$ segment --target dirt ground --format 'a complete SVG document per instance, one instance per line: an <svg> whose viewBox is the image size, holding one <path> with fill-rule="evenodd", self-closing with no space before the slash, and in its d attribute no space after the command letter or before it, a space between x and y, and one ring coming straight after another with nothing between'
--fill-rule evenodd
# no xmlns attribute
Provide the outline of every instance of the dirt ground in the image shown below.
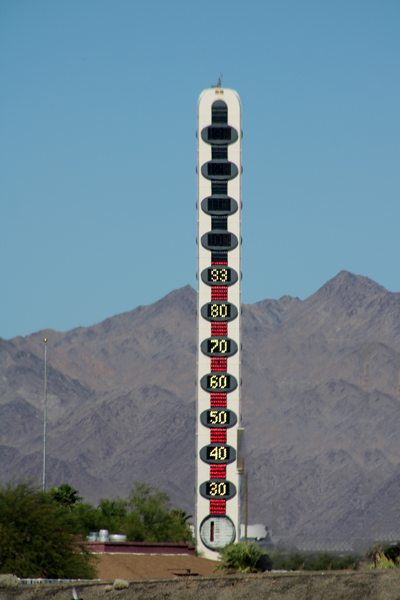
<svg viewBox="0 0 400 600"><path fill-rule="evenodd" d="M383 571L310 573L306 572L284 573L271 573L259 575L234 575L218 577L177 577L161 580L130 580L128 588L118 591L103 583L75 584L80 600L400 600L400 573L396 570ZM72 600L72 584L60 586L53 585L21 587L0 590L0 600Z"/></svg>
<svg viewBox="0 0 400 600"><path fill-rule="evenodd" d="M98 577L102 580L113 580L117 578L128 579L152 579L167 578L184 575L189 569L192 575L205 576L213 575L215 567L219 564L219 561L213 561L194 556L184 555L140 555L115 553L117 554L98 554L99 561L97 565L98 573Z"/></svg>

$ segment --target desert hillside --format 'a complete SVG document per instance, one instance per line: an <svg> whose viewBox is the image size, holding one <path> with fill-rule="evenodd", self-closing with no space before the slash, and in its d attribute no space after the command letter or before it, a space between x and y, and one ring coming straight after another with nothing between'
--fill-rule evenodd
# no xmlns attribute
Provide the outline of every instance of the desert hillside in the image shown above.
<svg viewBox="0 0 400 600"><path fill-rule="evenodd" d="M316 545L356 546L377 538L400 539L400 502L398 498L400 479L400 294L391 293L369 279L343 271L304 301L289 296L243 306L242 405L243 453L249 478L249 522L267 522L274 535L309 549ZM196 292L188 286L174 291L157 302L111 318L91 327L82 327L63 333L49 330L0 342L0 481L22 478L40 482L42 454L43 376L43 336L48 338L48 438L47 479L49 486L68 482L90 501L127 494L136 480L145 480L168 492L174 505L194 513L195 379Z"/></svg>

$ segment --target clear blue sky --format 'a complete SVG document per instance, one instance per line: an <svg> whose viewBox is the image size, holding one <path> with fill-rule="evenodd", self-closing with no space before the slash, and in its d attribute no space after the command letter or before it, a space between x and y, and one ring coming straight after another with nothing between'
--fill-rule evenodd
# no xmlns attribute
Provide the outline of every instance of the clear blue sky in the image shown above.
<svg viewBox="0 0 400 600"><path fill-rule="evenodd" d="M400 0L327 0L191 1L181 0L139 2L132 0L0 0L0 221L1 261L0 336L7 339L47 328L62 330L91 325L111 316L157 300L174 289L190 284L196 289L196 110L199 93L223 76L223 86L238 90L243 106L243 302L250 303L287 294L306 298L342 269L370 277L391 291L400 292L399 246L400 242Z"/></svg>

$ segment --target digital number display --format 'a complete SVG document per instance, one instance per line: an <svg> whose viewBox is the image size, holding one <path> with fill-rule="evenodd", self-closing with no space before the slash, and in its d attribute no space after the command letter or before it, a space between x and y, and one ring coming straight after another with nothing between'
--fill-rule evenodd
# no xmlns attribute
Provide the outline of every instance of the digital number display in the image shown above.
<svg viewBox="0 0 400 600"><path fill-rule="evenodd" d="M202 353L208 356L213 357L225 357L232 356L237 353L238 347L235 341L229 338L221 337L212 337L208 338L201 343L201 349Z"/></svg>
<svg viewBox="0 0 400 600"><path fill-rule="evenodd" d="M210 480L210 481L203 482L200 486L200 493L202 496L210 499L215 498L221 498L228 499L234 497L236 494L236 489L235 485L231 482L227 481L214 481Z"/></svg>
<svg viewBox="0 0 400 600"><path fill-rule="evenodd" d="M230 448L227 446L209 446L206 448L207 456L207 460L212 460L212 462L224 462L229 461L230 457Z"/></svg>
<svg viewBox="0 0 400 600"><path fill-rule="evenodd" d="M230 446L226 445L216 444L212 444L202 448L200 451L200 459L209 464L226 464L234 462L236 459L236 452L234 448Z"/></svg>
<svg viewBox="0 0 400 600"><path fill-rule="evenodd" d="M225 140L223 141L231 140L231 128L229 127L208 127L208 140Z"/></svg>
<svg viewBox="0 0 400 600"><path fill-rule="evenodd" d="M232 285L237 282L238 276L235 270L229 267L218 267L216 266L207 268L202 271L201 276L202 281L208 285L213 286L228 286Z"/></svg>
<svg viewBox="0 0 400 600"><path fill-rule="evenodd" d="M238 168L233 162L227 161L212 160L201 165L201 173L204 178L211 180L231 180L235 178L239 173Z"/></svg>
<svg viewBox="0 0 400 600"><path fill-rule="evenodd" d="M235 142L238 138L238 133L236 129L228 125L211 125L204 128L201 132L201 137L204 142L214 145L225 144L231 144Z"/></svg>
<svg viewBox="0 0 400 600"><path fill-rule="evenodd" d="M215 425L216 424L225 425L229 425L230 423L230 411L207 411L207 423Z"/></svg>
<svg viewBox="0 0 400 600"><path fill-rule="evenodd" d="M229 428L234 426L237 422L237 415L232 411L227 409L225 410L207 410L202 412L200 416L200 420L203 425L210 428Z"/></svg>
<svg viewBox="0 0 400 600"><path fill-rule="evenodd" d="M230 387L230 375L209 375L207 379L207 387L214 390L220 390L229 389Z"/></svg>
<svg viewBox="0 0 400 600"><path fill-rule="evenodd" d="M226 215L228 216L234 214L238 209L238 203L232 198L228 196L218 197L210 196L203 199L201 203L201 207L202 211L209 215L218 216Z"/></svg>
<svg viewBox="0 0 400 600"><path fill-rule="evenodd" d="M236 389L237 385L237 382L234 376L220 372L212 373L205 375L201 378L200 384L203 389L208 392L221 391L229 393Z"/></svg>
<svg viewBox="0 0 400 600"><path fill-rule="evenodd" d="M225 212L230 212L231 210L231 199L230 197L222 198L217 198L209 197L208 200L208 210L210 211Z"/></svg>
<svg viewBox="0 0 400 600"><path fill-rule="evenodd" d="M207 233L207 241L209 246L219 246L222 248L229 248L232 244L232 233Z"/></svg>
<svg viewBox="0 0 400 600"><path fill-rule="evenodd" d="M228 302L218 301L205 304L201 309L201 316L209 321L230 321L236 318L238 314L237 308L232 304Z"/></svg>
<svg viewBox="0 0 400 600"><path fill-rule="evenodd" d="M208 165L208 175L211 176L230 176L231 174L231 163L228 162L224 163L217 163L209 162Z"/></svg>
<svg viewBox="0 0 400 600"><path fill-rule="evenodd" d="M219 317L223 319L230 318L231 314L231 305L227 303L223 303L217 304L218 303L207 304L207 316L214 319Z"/></svg>
<svg viewBox="0 0 400 600"><path fill-rule="evenodd" d="M230 492L230 482L207 482L206 493L212 497L224 497L229 496Z"/></svg>
<svg viewBox="0 0 400 600"><path fill-rule="evenodd" d="M212 354L219 355L230 354L231 346L231 340L228 338L221 339L211 339L207 340L207 353Z"/></svg>
<svg viewBox="0 0 400 600"><path fill-rule="evenodd" d="M232 233L226 233L222 234L218 233L207 233L207 238L208 246L223 247L232 247Z"/></svg>
<svg viewBox="0 0 400 600"><path fill-rule="evenodd" d="M211 251L216 250L222 250L227 253L237 247L238 243L238 239L235 234L229 232L223 233L219 233L209 232L204 234L201 238L201 243L204 248Z"/></svg>
<svg viewBox="0 0 400 600"><path fill-rule="evenodd" d="M231 281L231 269L227 268L210 268L212 269L208 269L208 282L212 282L214 283L218 282L223 283L227 283Z"/></svg>

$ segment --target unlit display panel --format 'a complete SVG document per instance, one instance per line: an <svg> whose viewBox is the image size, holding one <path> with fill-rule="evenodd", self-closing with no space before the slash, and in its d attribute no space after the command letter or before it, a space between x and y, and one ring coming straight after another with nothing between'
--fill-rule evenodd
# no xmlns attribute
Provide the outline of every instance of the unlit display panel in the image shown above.
<svg viewBox="0 0 400 600"><path fill-rule="evenodd" d="M197 162L198 184L198 220L197 241L198 263L197 349L197 407L196 536L199 550L208 558L216 558L219 549L239 538L239 513L240 477L237 468L237 430L240 424L241 352L241 204L241 104L236 91L213 87L200 95L198 106L198 158Z"/></svg>

